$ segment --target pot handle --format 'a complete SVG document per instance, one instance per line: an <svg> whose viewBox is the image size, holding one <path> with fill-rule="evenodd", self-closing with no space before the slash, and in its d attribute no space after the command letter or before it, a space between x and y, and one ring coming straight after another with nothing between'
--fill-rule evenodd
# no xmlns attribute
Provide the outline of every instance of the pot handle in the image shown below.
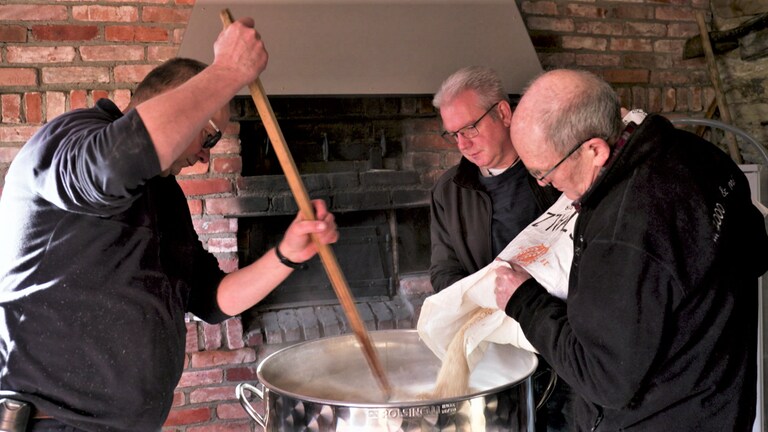
<svg viewBox="0 0 768 432"><path fill-rule="evenodd" d="M547 370L550 374L550 378L546 388L542 394L541 399L536 405L536 409L537 411L544 406L554 391L556 383L557 383L558 377L554 370L550 367L548 367Z"/></svg>
<svg viewBox="0 0 768 432"><path fill-rule="evenodd" d="M250 403L246 394L247 393L254 394L264 402L264 392L260 389L247 383L239 383L236 388L236 396L246 413L263 428L266 429L266 418L259 414Z"/></svg>

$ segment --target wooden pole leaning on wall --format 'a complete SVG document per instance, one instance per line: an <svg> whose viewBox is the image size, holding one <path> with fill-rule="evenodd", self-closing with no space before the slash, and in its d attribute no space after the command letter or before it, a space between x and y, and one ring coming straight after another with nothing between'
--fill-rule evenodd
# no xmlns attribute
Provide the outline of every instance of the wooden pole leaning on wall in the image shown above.
<svg viewBox="0 0 768 432"><path fill-rule="evenodd" d="M733 125L732 120L723 89L721 78L719 72L714 55L703 11L696 11L696 18L700 32L702 45L704 51L709 73L715 92L716 99L721 118L726 124ZM730 156L736 163L741 164L743 160L734 135L730 133L726 133L726 142Z"/></svg>
<svg viewBox="0 0 768 432"><path fill-rule="evenodd" d="M318 241L313 234L312 238L325 269L350 325L362 346L364 355L372 371L386 398L391 398L392 390L378 356L361 319L349 290L346 280L341 270L331 247ZM300 211L307 220L315 220L314 210L307 192L270 104L266 96L259 78L249 84L249 90L258 112L266 130ZM234 20L229 10L225 9L220 12L220 17L225 28L231 24Z"/></svg>

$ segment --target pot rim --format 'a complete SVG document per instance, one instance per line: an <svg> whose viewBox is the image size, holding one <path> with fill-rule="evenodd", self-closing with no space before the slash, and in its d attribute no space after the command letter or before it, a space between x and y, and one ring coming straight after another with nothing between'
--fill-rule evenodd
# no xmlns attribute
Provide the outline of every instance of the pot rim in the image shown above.
<svg viewBox="0 0 768 432"><path fill-rule="evenodd" d="M518 385L531 377L538 367L538 357L533 353L523 350L530 355L532 362L531 367L527 374L521 374L520 378L501 385L455 397L435 399L386 402L354 402L323 398L296 393L276 386L265 379L263 371L264 366L287 351L297 349L310 344L323 343L330 339L351 338L356 337L353 333L341 334L297 343L280 349L269 355L259 362L256 373L259 383L268 390L277 394L299 400L311 402L325 405L354 408L386 408L419 407L456 403L493 394ZM418 333L417 329L389 329L371 331L370 334L398 333Z"/></svg>

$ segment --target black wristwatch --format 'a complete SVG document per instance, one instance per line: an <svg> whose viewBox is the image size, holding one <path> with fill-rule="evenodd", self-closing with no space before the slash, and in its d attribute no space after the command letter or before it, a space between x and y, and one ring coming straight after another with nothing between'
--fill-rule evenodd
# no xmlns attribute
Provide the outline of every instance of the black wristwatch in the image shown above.
<svg viewBox="0 0 768 432"><path fill-rule="evenodd" d="M283 255L279 249L278 245L276 245L275 248L276 255L282 264L293 269L299 269L303 270L309 267L306 262L298 263L292 261L287 258Z"/></svg>

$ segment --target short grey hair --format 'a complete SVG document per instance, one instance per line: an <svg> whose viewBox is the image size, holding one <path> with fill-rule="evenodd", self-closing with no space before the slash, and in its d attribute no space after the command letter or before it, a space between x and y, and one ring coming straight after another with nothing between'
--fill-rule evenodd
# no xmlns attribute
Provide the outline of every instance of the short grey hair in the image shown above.
<svg viewBox="0 0 768 432"><path fill-rule="evenodd" d="M624 127L621 117L619 97L611 85L601 78L590 72L582 70L569 70L576 73L583 86L575 91L563 94L564 98L550 105L538 112L540 116L537 121L555 149L560 153L564 155L575 146L592 138L602 138L612 146L618 139Z"/></svg>
<svg viewBox="0 0 768 432"><path fill-rule="evenodd" d="M460 69L444 80L432 101L433 106L439 110L444 105L451 102L457 95L467 90L472 91L477 94L483 106L488 107L502 100L509 102L509 97L497 72L491 68L483 66L471 66Z"/></svg>

